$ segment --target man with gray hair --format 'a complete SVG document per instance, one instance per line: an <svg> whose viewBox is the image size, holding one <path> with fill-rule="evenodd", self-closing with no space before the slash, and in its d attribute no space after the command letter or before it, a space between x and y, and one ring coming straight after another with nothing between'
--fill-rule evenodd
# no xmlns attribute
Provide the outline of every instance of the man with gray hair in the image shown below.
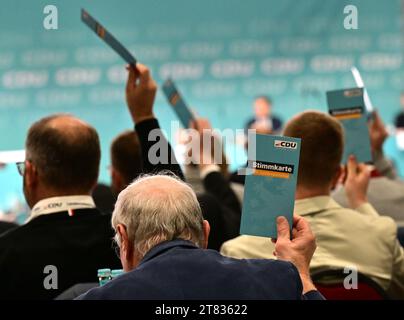
<svg viewBox="0 0 404 320"><path fill-rule="evenodd" d="M112 218L112 224L116 234L115 238L119 247L121 263L126 273L103 286L91 290L78 298L84 300L135 299L322 299L310 279L308 271L310 260L315 250L315 238L306 221L299 216L294 218L292 238L287 220L283 217L278 219L278 237L276 241L275 250L278 260L238 260L222 256L216 251L206 249L210 230L209 222L204 219L195 193L187 184L174 176L160 175L142 176L120 193Z"/></svg>

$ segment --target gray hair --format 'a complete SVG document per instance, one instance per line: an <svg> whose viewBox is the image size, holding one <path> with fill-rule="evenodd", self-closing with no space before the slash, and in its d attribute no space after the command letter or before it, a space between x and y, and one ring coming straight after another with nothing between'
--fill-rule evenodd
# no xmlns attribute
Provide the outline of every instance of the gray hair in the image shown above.
<svg viewBox="0 0 404 320"><path fill-rule="evenodd" d="M162 242L177 239L189 240L201 247L204 241L203 226L203 218L201 209L195 193L191 187L176 177L164 174L158 174L156 175L144 175L138 178L119 194L112 217L112 225L115 230L118 224L123 224L126 228L129 240L134 244L135 251L141 258L152 248ZM120 247L119 237L116 234L115 240Z"/></svg>

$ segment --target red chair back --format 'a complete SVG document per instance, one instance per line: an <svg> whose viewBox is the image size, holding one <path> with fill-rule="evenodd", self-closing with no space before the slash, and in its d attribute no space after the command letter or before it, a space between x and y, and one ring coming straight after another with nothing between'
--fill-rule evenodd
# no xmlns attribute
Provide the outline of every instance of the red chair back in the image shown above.
<svg viewBox="0 0 404 320"><path fill-rule="evenodd" d="M358 283L358 289L345 289L342 283L338 284L330 285L315 284L318 290L327 300L385 300L375 289L369 286L365 283Z"/></svg>
<svg viewBox="0 0 404 320"><path fill-rule="evenodd" d="M313 281L319 292L328 300L388 300L389 298L387 294L380 285L370 278L362 274L358 273L358 284L356 289L346 289L344 286L344 278L347 276L342 269L329 269L325 270L322 270L312 273Z"/></svg>

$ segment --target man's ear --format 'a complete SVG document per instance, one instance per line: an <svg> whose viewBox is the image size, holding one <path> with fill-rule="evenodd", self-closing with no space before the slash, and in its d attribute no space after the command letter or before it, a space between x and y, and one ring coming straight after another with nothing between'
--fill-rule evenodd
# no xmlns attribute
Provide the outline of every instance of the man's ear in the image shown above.
<svg viewBox="0 0 404 320"><path fill-rule="evenodd" d="M331 188L331 190L334 190L337 186L339 184L343 184L345 180L345 167L342 165L340 165L337 170L336 169L335 175L332 181Z"/></svg>
<svg viewBox="0 0 404 320"><path fill-rule="evenodd" d="M38 184L38 173L36 168L30 161L26 161L25 163L24 180L25 186L31 189L33 189L31 188L37 184Z"/></svg>
<svg viewBox="0 0 404 320"><path fill-rule="evenodd" d="M132 260L133 256L133 246L130 242L128 236L126 228L123 224L118 224L116 228L118 235L119 233L120 242L120 246L121 254L124 254L124 258L128 261Z"/></svg>
<svg viewBox="0 0 404 320"><path fill-rule="evenodd" d="M208 245L208 241L210 232L210 225L208 221L206 220L204 220L203 223L203 230L204 236L203 249L207 249Z"/></svg>

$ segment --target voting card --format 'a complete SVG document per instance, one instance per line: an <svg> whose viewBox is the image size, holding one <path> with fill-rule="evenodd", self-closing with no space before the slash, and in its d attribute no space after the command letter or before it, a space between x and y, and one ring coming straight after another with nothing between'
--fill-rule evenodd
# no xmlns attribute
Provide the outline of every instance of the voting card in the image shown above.
<svg viewBox="0 0 404 320"><path fill-rule="evenodd" d="M184 128L189 128L190 122L196 120L190 109L185 102L176 87L174 83L170 78L164 82L162 89L168 100L181 122Z"/></svg>
<svg viewBox="0 0 404 320"><path fill-rule="evenodd" d="M102 39L129 64L135 66L137 62L135 58L116 38L109 32L96 20L86 11L83 8L81 11L81 20L91 29Z"/></svg>
<svg viewBox="0 0 404 320"><path fill-rule="evenodd" d="M348 158L351 154L355 156L358 162L370 163L372 162L372 158L369 134L367 122L367 116L365 108L364 95L364 88L353 88L349 89L345 89L332 91L327 91L327 100L329 112L330 114L341 122L344 128L345 136L345 141L343 163L346 163Z"/></svg>
<svg viewBox="0 0 404 320"><path fill-rule="evenodd" d="M368 94L367 89L366 89L361 75L359 71L356 67L352 66L351 71L355 81L357 87L365 89L364 90L364 103L367 111L370 115L374 110L373 105Z"/></svg>
<svg viewBox="0 0 404 320"><path fill-rule="evenodd" d="M0 151L0 164L6 164L13 163L24 162L25 160L25 150L9 150L5 151Z"/></svg>
<svg viewBox="0 0 404 320"><path fill-rule="evenodd" d="M254 135L248 134L249 148L248 164L244 194L240 234L274 238L277 238L277 225L276 220L278 216L285 216L287 219L291 228L293 224L293 216L299 161L301 141L299 138L294 138L282 136L262 135L260 134ZM250 150L255 147L254 153Z"/></svg>

